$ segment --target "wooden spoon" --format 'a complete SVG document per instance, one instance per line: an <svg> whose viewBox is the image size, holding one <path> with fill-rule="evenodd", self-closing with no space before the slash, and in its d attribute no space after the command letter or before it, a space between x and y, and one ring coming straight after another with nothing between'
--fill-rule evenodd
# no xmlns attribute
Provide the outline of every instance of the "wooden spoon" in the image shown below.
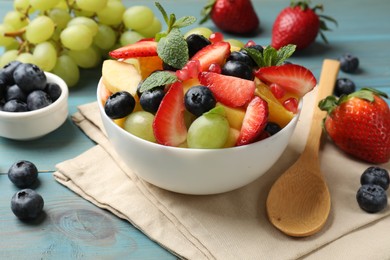
<svg viewBox="0 0 390 260"><path fill-rule="evenodd" d="M332 94L334 86L338 73L340 65L338 61L326 59L324 60L319 82L316 106L314 110L310 131L305 148L298 160L286 171L279 177L272 187L267 197L266 206L268 217L272 224L281 231L290 236L299 237L309 236L319 231L324 225L328 217L330 210L330 194L326 183L321 173L319 159L319 149L322 130L322 121L326 114L326 112L319 109L317 105L320 100Z"/></svg>

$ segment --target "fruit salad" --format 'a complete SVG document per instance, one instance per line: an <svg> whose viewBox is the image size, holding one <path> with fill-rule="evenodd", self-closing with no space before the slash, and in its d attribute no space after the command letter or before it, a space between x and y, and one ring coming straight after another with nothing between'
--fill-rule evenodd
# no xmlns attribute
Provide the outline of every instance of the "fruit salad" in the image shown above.
<svg viewBox="0 0 390 260"><path fill-rule="evenodd" d="M106 114L117 124L130 133L143 139L163 145L179 147L198 148L224 148L245 145L261 140L275 134L289 123L292 118L299 112L298 106L301 98L316 86L316 79L308 68L285 61L294 53L295 45L288 45L277 50L269 46L260 46L251 40L241 48L224 40L222 33L207 35L199 33L187 33L185 37L175 25L166 31L153 38L144 39L132 44L113 50L109 54L113 59L104 61L102 68L102 83L100 95Z"/></svg>

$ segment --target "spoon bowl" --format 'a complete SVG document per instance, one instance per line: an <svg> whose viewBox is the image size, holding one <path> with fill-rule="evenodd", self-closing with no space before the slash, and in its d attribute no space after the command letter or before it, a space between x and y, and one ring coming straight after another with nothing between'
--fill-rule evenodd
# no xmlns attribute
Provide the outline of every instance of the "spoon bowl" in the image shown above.
<svg viewBox="0 0 390 260"><path fill-rule="evenodd" d="M277 229L290 236L299 237L303 237L312 235L320 231L326 222L330 211L331 200L328 188L325 180L321 173L320 163L318 155L322 130L322 120L327 113L315 107L309 134L306 145L302 153L296 162L278 178L271 188L267 198L266 205L267 214L270 221ZM337 60L324 59L318 87L317 100L316 104L325 97L332 94L335 82L339 71L340 64Z"/></svg>

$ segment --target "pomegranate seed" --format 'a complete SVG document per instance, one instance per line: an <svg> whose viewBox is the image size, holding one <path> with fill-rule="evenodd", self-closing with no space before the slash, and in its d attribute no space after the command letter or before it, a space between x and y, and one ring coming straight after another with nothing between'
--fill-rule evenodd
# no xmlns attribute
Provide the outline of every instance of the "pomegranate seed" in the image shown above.
<svg viewBox="0 0 390 260"><path fill-rule="evenodd" d="M256 44L253 40L249 40L245 45L245 47L248 47L256 45Z"/></svg>
<svg viewBox="0 0 390 260"><path fill-rule="evenodd" d="M182 81L186 81L185 80L189 79L188 70L186 67L184 67L180 70L177 70L175 73L177 78Z"/></svg>
<svg viewBox="0 0 390 260"><path fill-rule="evenodd" d="M277 84L276 83L272 83L270 86L270 89L272 93L275 97L275 98L279 99L283 97L285 94L285 90Z"/></svg>
<svg viewBox="0 0 390 260"><path fill-rule="evenodd" d="M197 78L200 71L200 61L198 60L191 60L193 61L189 61L185 66L188 72L188 77L191 78Z"/></svg>
<svg viewBox="0 0 390 260"><path fill-rule="evenodd" d="M222 33L218 32L214 32L216 33L212 33L209 38L209 40L213 43L215 43L223 41L224 37Z"/></svg>
<svg viewBox="0 0 390 260"><path fill-rule="evenodd" d="M298 100L295 98L290 98L286 99L283 103L283 106L289 111L295 114L296 113L298 112Z"/></svg>
<svg viewBox="0 0 390 260"><path fill-rule="evenodd" d="M221 73L221 69L220 65L216 63L213 63L209 66L208 71L220 74Z"/></svg>

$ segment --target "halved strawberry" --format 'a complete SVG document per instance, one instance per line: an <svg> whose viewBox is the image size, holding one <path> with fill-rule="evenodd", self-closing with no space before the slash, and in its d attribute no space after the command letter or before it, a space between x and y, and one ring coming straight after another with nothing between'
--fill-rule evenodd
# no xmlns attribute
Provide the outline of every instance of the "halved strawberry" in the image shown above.
<svg viewBox="0 0 390 260"><path fill-rule="evenodd" d="M157 53L157 42L155 41L142 41L142 40L133 44L127 45L114 50L110 52L109 51L109 55L113 58L118 59L124 59L142 57L155 56L159 55Z"/></svg>
<svg viewBox="0 0 390 260"><path fill-rule="evenodd" d="M185 125L184 114L185 109L184 100L184 93L182 84L179 82L174 82L169 89L162 100L158 110L155 116L153 124L153 129L155 137L158 143L169 146L178 146L183 143L186 139L187 135L187 129Z"/></svg>
<svg viewBox="0 0 390 260"><path fill-rule="evenodd" d="M237 77L224 75L212 72L201 72L199 75L199 80L201 84L208 87L213 93L217 101L218 101L228 106L235 107L239 107L244 105L248 102L253 98L256 87L254 81L243 79Z"/></svg>
<svg viewBox="0 0 390 260"><path fill-rule="evenodd" d="M304 96L308 92L312 90L316 86L317 82L316 79L310 70L302 66L294 64L285 64L285 65L265 67L260 68L255 72L255 76L265 83L268 84L276 83L277 84L288 92L296 95L300 97Z"/></svg>
<svg viewBox="0 0 390 260"><path fill-rule="evenodd" d="M238 146L247 144L251 143L256 140L263 131L268 121L268 105L266 101L256 95L249 103L247 107L243 122L236 144Z"/></svg>
<svg viewBox="0 0 390 260"><path fill-rule="evenodd" d="M216 42L218 43L210 44L203 48L194 55L191 59L192 60L199 60L200 64L201 71L207 71L211 64L216 63L214 64L218 64L222 66L226 59L230 54L230 44L227 42Z"/></svg>

